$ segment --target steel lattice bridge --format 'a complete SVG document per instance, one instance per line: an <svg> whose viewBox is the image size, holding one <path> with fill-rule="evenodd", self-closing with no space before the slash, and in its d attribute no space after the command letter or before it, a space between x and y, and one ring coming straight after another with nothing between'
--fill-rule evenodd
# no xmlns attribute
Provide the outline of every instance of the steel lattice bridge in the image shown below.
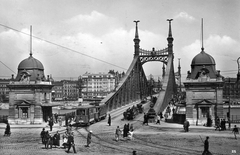
<svg viewBox="0 0 240 155"><path fill-rule="evenodd" d="M156 61L164 63L166 66L166 71L164 66L163 69L163 80L162 91L158 94L157 101L154 107L155 112L158 113L166 108L173 95L176 93L176 86L175 79L173 62L174 58L173 51L173 40L171 28L171 23L172 19L168 19L169 25L169 31L167 39L168 42L167 47L161 50L155 50L154 48L151 50L145 50L140 48L140 41L138 33L138 21L134 21L136 24L135 38L133 39L134 43L134 57L132 62L125 75L121 80L118 85L115 92L111 93L105 98L101 102L101 104L106 104L108 108L108 111L115 109L135 101L142 100L142 99L151 95L152 88L149 82L148 82L142 66L148 62Z"/></svg>

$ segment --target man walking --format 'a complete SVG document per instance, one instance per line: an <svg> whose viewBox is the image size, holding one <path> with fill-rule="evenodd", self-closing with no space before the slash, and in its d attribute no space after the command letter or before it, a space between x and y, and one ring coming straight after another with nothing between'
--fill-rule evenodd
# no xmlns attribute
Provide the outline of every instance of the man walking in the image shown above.
<svg viewBox="0 0 240 155"><path fill-rule="evenodd" d="M232 131L234 134L236 140L237 138L236 134L239 134L239 131L237 126L235 124L234 127Z"/></svg>
<svg viewBox="0 0 240 155"><path fill-rule="evenodd" d="M44 138L46 131L45 133L45 128L43 128L40 134L42 140L42 144L44 144Z"/></svg>
<svg viewBox="0 0 240 155"><path fill-rule="evenodd" d="M111 126L111 117L109 113L108 122L109 126Z"/></svg>
<svg viewBox="0 0 240 155"><path fill-rule="evenodd" d="M160 126L160 119L161 119L159 115L157 115L157 119L156 124L159 124Z"/></svg>
<svg viewBox="0 0 240 155"><path fill-rule="evenodd" d="M118 125L115 132L115 137L117 142L119 139L120 133L121 135L121 131L119 127Z"/></svg>
<svg viewBox="0 0 240 155"><path fill-rule="evenodd" d="M53 123L53 118L51 117L49 121L50 131L52 131Z"/></svg>
<svg viewBox="0 0 240 155"><path fill-rule="evenodd" d="M184 122L184 129L186 133L187 131L188 133L189 129L190 124L188 120L186 119Z"/></svg>
<svg viewBox="0 0 240 155"><path fill-rule="evenodd" d="M206 155L211 154L209 151L209 140L208 142L209 137L207 136L205 141L204 142L204 153L203 151L202 155Z"/></svg>
<svg viewBox="0 0 240 155"><path fill-rule="evenodd" d="M65 152L69 153L69 151L71 148L72 146L73 148L74 153L76 153L74 141L73 132L69 134L67 143L68 145L68 150Z"/></svg>
<svg viewBox="0 0 240 155"><path fill-rule="evenodd" d="M87 143L86 147L90 147L89 146L91 142L91 137L92 131L89 131L88 135L87 136Z"/></svg>

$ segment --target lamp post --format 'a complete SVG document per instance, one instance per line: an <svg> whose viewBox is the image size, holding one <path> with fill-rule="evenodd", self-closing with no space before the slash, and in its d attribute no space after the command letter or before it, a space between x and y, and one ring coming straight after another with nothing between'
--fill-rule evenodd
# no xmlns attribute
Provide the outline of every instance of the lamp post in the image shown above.
<svg viewBox="0 0 240 155"><path fill-rule="evenodd" d="M229 129L231 128L230 114L230 108L231 110L230 105L230 90L231 92L230 87L230 77L228 78L229 90L229 95L228 93L229 97L229 101L227 102L229 102L228 111L228 117Z"/></svg>

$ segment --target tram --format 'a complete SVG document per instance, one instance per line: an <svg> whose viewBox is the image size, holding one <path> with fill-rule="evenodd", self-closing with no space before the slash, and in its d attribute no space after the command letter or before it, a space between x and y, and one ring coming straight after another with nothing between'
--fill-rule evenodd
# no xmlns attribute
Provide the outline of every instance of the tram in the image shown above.
<svg viewBox="0 0 240 155"><path fill-rule="evenodd" d="M69 119L73 121L70 121L70 125L75 126L87 126L94 123L102 120L106 118L107 114L107 106L104 104L100 105L85 105L76 107L72 112L64 114L68 121Z"/></svg>

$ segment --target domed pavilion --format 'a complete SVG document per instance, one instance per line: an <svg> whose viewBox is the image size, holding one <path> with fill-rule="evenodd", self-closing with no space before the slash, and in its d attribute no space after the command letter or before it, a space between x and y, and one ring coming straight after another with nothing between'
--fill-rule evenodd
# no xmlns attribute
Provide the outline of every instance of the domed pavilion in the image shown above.
<svg viewBox="0 0 240 155"><path fill-rule="evenodd" d="M214 59L212 56L205 52L203 46L200 53L195 56L192 60L191 65L191 71L192 72L188 71L187 79L184 83L186 91L186 119L193 125L204 125L209 126L214 125L215 121L217 117L221 119L223 116L223 82L221 74L220 76L220 71L216 70L216 64Z"/></svg>
<svg viewBox="0 0 240 155"><path fill-rule="evenodd" d="M9 96L9 115L8 120L10 124L40 124L47 121L48 117L52 116L52 107L53 105L51 101L51 93L53 85L48 75L47 79L44 74L44 68L41 62L33 57L30 51L30 56L19 63L18 68L18 73L15 79L9 83L8 88L10 89Z"/></svg>

